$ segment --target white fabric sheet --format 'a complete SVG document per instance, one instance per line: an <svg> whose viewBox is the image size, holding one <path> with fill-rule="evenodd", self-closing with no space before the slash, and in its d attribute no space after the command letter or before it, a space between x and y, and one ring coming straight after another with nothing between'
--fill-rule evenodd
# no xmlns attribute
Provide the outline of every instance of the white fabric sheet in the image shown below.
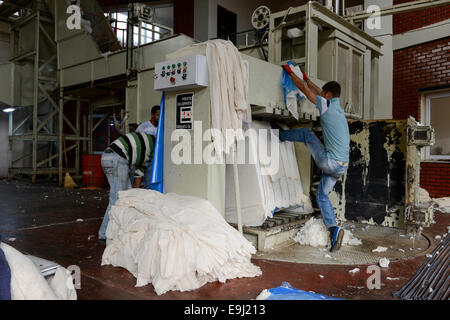
<svg viewBox="0 0 450 320"><path fill-rule="evenodd" d="M0 243L0 247L4 252L11 271L11 300L77 300L76 290L73 286L73 279L69 272L64 267L59 267L55 275L47 281L42 275L37 267L30 259L14 248L4 243Z"/></svg>
<svg viewBox="0 0 450 320"><path fill-rule="evenodd" d="M297 89L288 93L286 97L286 106L289 111L290 111L294 118L298 120L299 118L298 108L299 102L302 102L306 99L306 96L298 89ZM298 77L303 80L303 75L299 67L297 66L292 66L291 64L291 69L294 73ZM302 99L298 102L297 96L298 94L301 98Z"/></svg>
<svg viewBox="0 0 450 320"><path fill-rule="evenodd" d="M303 194L303 190L300 178L294 146L293 142L280 142L279 161L278 171L274 172L275 166L268 165L264 165L259 157L258 138L252 135L245 141L245 148L241 149L238 146L238 160L240 157L239 150L247 150L250 156L249 162L254 164L239 164L238 167L242 222L246 226L261 226L267 218L273 216L273 212L276 208L280 209L297 207L296 212L303 213L311 213L313 210L309 197ZM226 188L226 220L231 223L237 223L233 169L233 165L227 165ZM259 121L254 121L250 124L246 124L246 129L264 129L272 134L263 135L267 138L267 144L270 145L270 139L279 139L273 132L267 122ZM273 156L272 161L277 161Z"/></svg>
<svg viewBox="0 0 450 320"><path fill-rule="evenodd" d="M219 153L222 151L229 153L231 145L234 143L235 139L226 139L226 129L232 129L236 131L238 140L243 138L239 131L242 127L243 121L252 122L251 111L248 99L249 66L247 61L242 60L240 53L231 41L217 39L207 41L202 43L190 45L175 52L174 55L178 55L191 54L191 48L205 47L208 67L211 111L211 128L219 130L222 134L223 139L213 139L215 151Z"/></svg>
<svg viewBox="0 0 450 320"><path fill-rule="evenodd" d="M102 258L102 265L120 266L131 272L137 279L136 286L145 286L151 282L158 296L170 290L184 291L197 289L208 282L218 281L224 282L228 279L244 277L253 277L261 275L261 269L250 262L251 256L257 250L237 230L228 225L221 215L209 201L194 197L174 194L162 194L152 190L133 189L119 192L119 199L110 211L110 219L106 234L107 238L107 245Z"/></svg>

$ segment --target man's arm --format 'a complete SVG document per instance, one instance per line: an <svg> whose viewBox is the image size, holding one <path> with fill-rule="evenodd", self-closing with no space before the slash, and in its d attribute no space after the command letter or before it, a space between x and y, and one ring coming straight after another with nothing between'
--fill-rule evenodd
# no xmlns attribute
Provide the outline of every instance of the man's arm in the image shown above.
<svg viewBox="0 0 450 320"><path fill-rule="evenodd" d="M301 68L300 70L302 73L303 79L314 94L320 96L322 92L322 90L312 82L306 74Z"/></svg>
<svg viewBox="0 0 450 320"><path fill-rule="evenodd" d="M304 93L307 98L314 104L316 104L316 98L317 94L316 94L307 86L306 82L301 79L298 77L293 73L290 74L290 75L293 82L296 87L303 93Z"/></svg>
<svg viewBox="0 0 450 320"><path fill-rule="evenodd" d="M306 82L308 86L313 92L316 96L320 96L322 92L322 90L317 86L308 78L308 80Z"/></svg>
<svg viewBox="0 0 450 320"><path fill-rule="evenodd" d="M133 184L133 188L140 188L140 187L144 173L145 168L141 165L135 167L134 177Z"/></svg>

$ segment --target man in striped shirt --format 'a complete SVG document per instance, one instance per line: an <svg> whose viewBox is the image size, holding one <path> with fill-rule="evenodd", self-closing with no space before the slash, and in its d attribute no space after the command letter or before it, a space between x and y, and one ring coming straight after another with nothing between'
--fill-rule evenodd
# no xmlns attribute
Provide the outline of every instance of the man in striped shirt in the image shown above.
<svg viewBox="0 0 450 320"><path fill-rule="evenodd" d="M103 221L99 230L98 236L101 243L105 243L106 239L106 231L109 220L109 210L114 205L118 198L119 191L140 187L144 174L145 168L152 160L155 138L154 136L143 133L130 133L120 137L116 140L106 149L102 155L101 162L103 170L108 180L110 187L110 196L109 203ZM134 170L134 179L132 184L130 178L130 170Z"/></svg>

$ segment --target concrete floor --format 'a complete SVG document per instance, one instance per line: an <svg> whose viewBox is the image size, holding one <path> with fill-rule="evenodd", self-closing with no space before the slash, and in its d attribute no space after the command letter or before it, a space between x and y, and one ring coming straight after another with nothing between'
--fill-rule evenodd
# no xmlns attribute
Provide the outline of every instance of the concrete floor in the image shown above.
<svg viewBox="0 0 450 320"><path fill-rule="evenodd" d="M81 289L77 291L79 300L97 300L101 299L136 300L146 299L155 300L217 300L255 299L262 290L277 287L284 281L301 290L312 291L343 299L393 299L392 293L402 287L426 260L425 253L420 253L415 257L393 262L381 271L381 289L369 290L366 286L366 280L370 275L366 273L367 265L337 265L294 263L256 259L252 262L262 268L263 273L261 277L229 280L225 283L210 283L197 290L189 292L169 292L161 296L156 295L151 285L139 288L135 287L136 279L125 269L108 266L100 267L101 258L104 247L97 243L97 232L108 203L108 190L63 189L55 187L54 183L41 183L34 185L26 181L12 181L0 180L0 230L4 241L22 252L57 262L63 266L78 265L81 270ZM450 220L450 214L435 214L436 224L429 228L424 229L424 233L433 241L428 251L434 249L435 243L434 236L446 233ZM360 268L360 272L354 274L347 272L356 267ZM400 279L388 281L387 277Z"/></svg>

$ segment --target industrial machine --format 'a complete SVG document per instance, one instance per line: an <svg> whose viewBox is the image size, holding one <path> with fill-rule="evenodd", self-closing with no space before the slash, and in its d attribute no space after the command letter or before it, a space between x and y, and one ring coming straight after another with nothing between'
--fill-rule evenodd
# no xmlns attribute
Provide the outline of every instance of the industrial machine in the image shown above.
<svg viewBox="0 0 450 320"><path fill-rule="evenodd" d="M9 143L11 153L19 148L29 152L31 161L25 161L26 155L10 160L10 174L23 173L33 175L58 174L62 183L63 163L63 140L71 141L66 152L74 152L76 160L69 172L80 175L79 159L83 149L92 152L93 131L116 109L128 112L127 128L148 119L151 107L159 103L162 91L166 91L164 191L198 196L209 200L226 217L227 189L238 180L242 165L210 164L193 160L193 164L173 164L170 155L180 139L171 141L172 133L194 132L201 120L200 145L195 144L196 135L190 135L190 148L206 148L210 141L201 138L211 123L210 98L206 52L202 46L185 48L198 41L183 35L174 35L170 28L153 24L151 7L136 3L129 6L128 42L122 48L96 1L80 0L81 11L99 13L87 18L80 30L64 28L67 18L66 7L62 1L43 0L26 9L33 13L12 24L11 63L0 66L0 75L7 80L0 92L2 102L23 108L24 114L10 114ZM331 197L339 220L360 220L392 227L425 225L433 219L415 202L418 185L418 148L432 143L432 130L419 125L395 122L376 123L362 119L378 106L378 74L382 43L330 9L330 0L327 7L313 0L304 5L273 13L265 6L257 7L250 21L258 36L255 44L239 47L242 59L249 65L248 97L253 120L264 122L274 119L291 127L307 126L315 129L319 114L315 106L307 100L298 103L298 119L286 109L281 83L281 65L291 60L300 65L318 86L334 79L342 84L341 104L350 120L354 165L337 185ZM301 224L298 213L279 212L257 226L245 225L245 218L238 223L261 250L284 240L297 231ZM314 199L315 180L319 175L306 148L300 144L294 144L298 170L304 196ZM144 31L150 23L160 28L161 40L147 43L132 39L134 26ZM399 198L389 199L380 212L381 204L372 199L380 189L385 196L395 187ZM0 13L14 13L16 0L2 3ZM102 110L105 114L98 123L94 122L94 110ZM246 182L241 180L232 191L239 194ZM383 156L377 162L370 162L370 152ZM22 34L36 34L37 41L31 43ZM357 187L364 191L356 198L350 191ZM408 176L406 183L401 173L401 167L407 168ZM370 175L378 171L384 177L380 180ZM350 213L362 211L367 213L361 217ZM371 139L381 144L381 149L376 149ZM395 141L388 147L383 147L385 141ZM368 170L373 165L379 165L378 170ZM236 209L243 200L236 198Z"/></svg>
<svg viewBox="0 0 450 320"><path fill-rule="evenodd" d="M350 220L382 225L389 227L404 227L408 224L419 226L433 220L429 214L424 218L411 218L410 212L418 212L418 205L411 209L405 202L405 194L419 188L418 179L411 183L405 183L403 173L411 153L416 155L417 149L406 148L405 140L412 127L404 121L362 121L365 108L372 109L377 107L378 91L378 60L381 53L381 43L341 17L316 2L310 2L306 5L271 14L268 8L258 7L251 18L255 29L266 30L268 57L267 62L251 48L241 48L241 58L249 63L249 102L251 106L253 120L264 121L275 119L292 127L305 126L314 127L319 114L313 104L306 100L298 103L299 118L295 119L286 108L280 85L282 71L279 65L292 60L301 66L318 86L332 80L340 82L342 86L341 104L350 120L352 157L354 164L337 184L331 195L338 219L342 221ZM202 121L201 134L210 127L210 89L204 84L197 81L205 71L206 63L200 68L189 69L197 75L182 79L185 62L206 55L205 50L195 46L183 51L166 55L166 61L159 63L155 69L155 89L166 92L164 192L173 192L197 196L210 200L230 223L240 224L227 213L227 203L234 198L227 196L227 191L234 182L231 165L198 163L190 164L174 164L170 157L179 140L173 141L172 135L175 130L186 131L193 152L195 143L195 121ZM299 217L285 212L279 212L259 225L244 225L244 233L262 250L286 240L298 230L302 222ZM311 161L309 153L303 145L295 144L297 163L304 194L313 199L317 178L320 174ZM188 126L182 126L182 99L188 97ZM416 127L416 131L432 135L432 128ZM240 180L240 190L249 188ZM415 157L415 168L421 165L419 160ZM202 140L201 147L206 147L208 141ZM244 175L242 164L238 175ZM363 191L355 194L356 189ZM425 143L432 143L430 138Z"/></svg>

